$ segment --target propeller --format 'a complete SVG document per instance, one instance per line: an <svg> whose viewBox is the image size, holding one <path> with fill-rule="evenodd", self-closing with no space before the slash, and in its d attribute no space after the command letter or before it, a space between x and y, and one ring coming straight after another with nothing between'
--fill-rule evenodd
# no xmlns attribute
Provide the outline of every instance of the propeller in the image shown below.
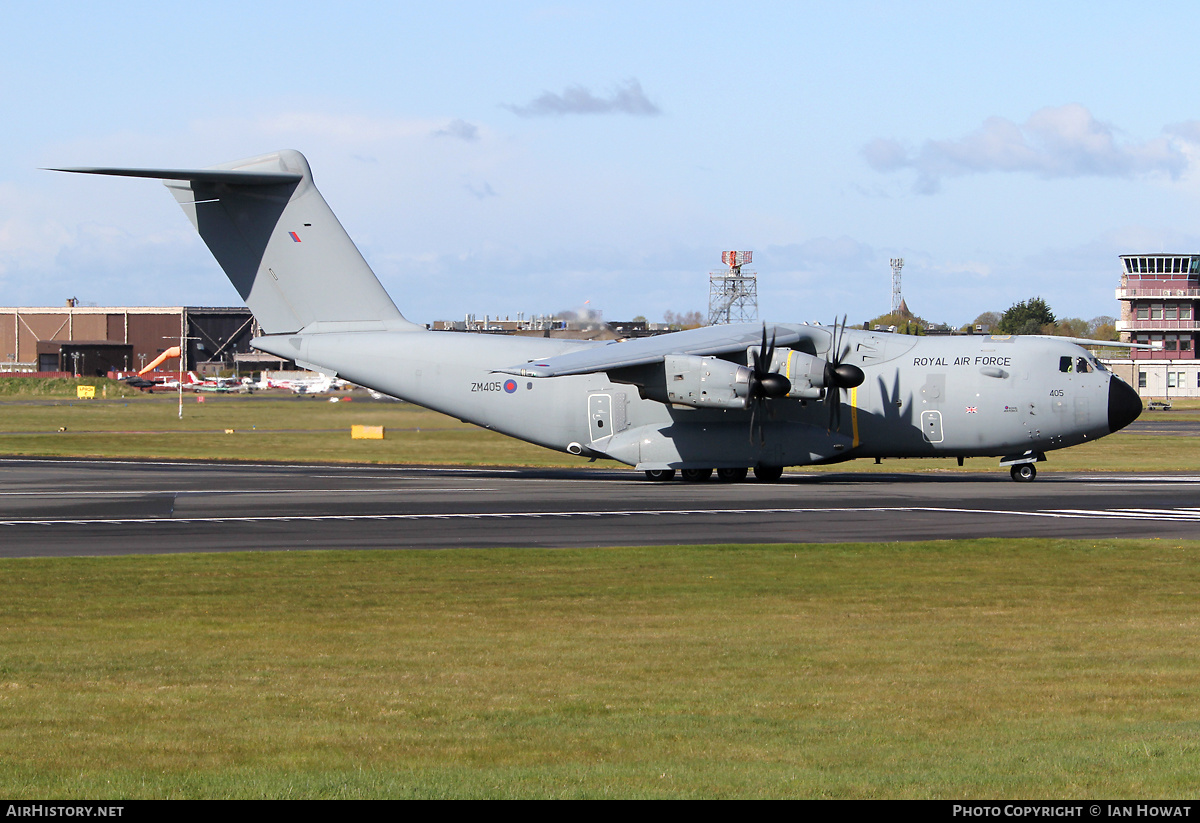
<svg viewBox="0 0 1200 823"><path fill-rule="evenodd" d="M850 345L844 342L847 316L845 314L839 324L835 319L833 331L833 339L824 369L823 381L826 388L825 402L829 409L829 430L836 430L840 428L841 420L841 392L861 385L865 378L864 372L858 367L843 361L850 352Z"/></svg>
<svg viewBox="0 0 1200 823"><path fill-rule="evenodd" d="M785 375L769 371L774 357L776 336L774 327L768 344L766 324L763 323L762 342L758 351L753 352L752 373L749 379L748 395L751 406L750 437L754 443L756 427L758 431L758 441L761 445L765 440L759 419L759 411L767 399L772 399L786 397L791 390L791 382Z"/></svg>

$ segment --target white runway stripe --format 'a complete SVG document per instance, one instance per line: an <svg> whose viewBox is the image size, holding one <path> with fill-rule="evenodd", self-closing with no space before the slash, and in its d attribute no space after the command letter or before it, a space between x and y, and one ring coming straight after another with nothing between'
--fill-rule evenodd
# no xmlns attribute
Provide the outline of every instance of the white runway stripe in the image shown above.
<svg viewBox="0 0 1200 823"><path fill-rule="evenodd" d="M1063 517L1117 519L1128 519L1180 521L1195 521L1200 522L1200 512L1193 508L1183 508L1179 509L1129 509L1095 510L1077 509L1055 510L1047 513Z"/></svg>
<svg viewBox="0 0 1200 823"><path fill-rule="evenodd" d="M1193 507L1169 509L1123 509L1101 510L1073 509L1030 511L1013 511L940 507L811 507L805 508L730 509L585 511L418 513L360 514L330 515L320 514L190 517L82 518L2 520L0 527L39 525L47 526L66 525L96 526L113 525L220 524L267 524L275 522L407 521L424 520L521 520L547 518L559 519L646 516L658 517L691 516L799 515L829 513L868 514L931 513L953 515L986 515L1077 519L1140 519L1166 521L1200 522L1200 509Z"/></svg>

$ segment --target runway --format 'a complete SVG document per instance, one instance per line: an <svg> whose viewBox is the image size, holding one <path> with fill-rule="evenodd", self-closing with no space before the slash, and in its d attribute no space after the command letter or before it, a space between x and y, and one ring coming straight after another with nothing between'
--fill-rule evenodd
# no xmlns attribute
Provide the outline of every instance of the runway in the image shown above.
<svg viewBox="0 0 1200 823"><path fill-rule="evenodd" d="M114 555L207 551L322 549L421 549L500 546L579 547L622 545L896 541L995 536L1073 538L1144 537L1200 538L1200 475L1099 475L1042 473L1034 483L1013 483L1004 470L985 473L788 473L780 483L650 483L638 472L616 470L525 469L136 462L98 460L0 459L0 557Z"/></svg>

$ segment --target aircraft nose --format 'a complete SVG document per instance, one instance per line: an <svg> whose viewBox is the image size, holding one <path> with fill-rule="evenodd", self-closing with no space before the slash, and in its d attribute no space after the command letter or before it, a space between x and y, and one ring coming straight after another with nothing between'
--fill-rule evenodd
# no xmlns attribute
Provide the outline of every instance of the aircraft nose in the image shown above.
<svg viewBox="0 0 1200 823"><path fill-rule="evenodd" d="M1136 391L1122 380L1114 376L1110 376L1110 380L1108 404L1108 415L1110 432L1115 432L1125 427L1139 416L1143 409L1143 405Z"/></svg>

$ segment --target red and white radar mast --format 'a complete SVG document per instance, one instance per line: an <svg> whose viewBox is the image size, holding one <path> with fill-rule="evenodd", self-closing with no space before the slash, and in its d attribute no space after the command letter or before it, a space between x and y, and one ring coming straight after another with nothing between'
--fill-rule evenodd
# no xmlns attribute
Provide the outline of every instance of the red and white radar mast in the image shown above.
<svg viewBox="0 0 1200 823"><path fill-rule="evenodd" d="M752 251L723 251L721 255L722 262L728 266L728 271L710 272L710 288L708 325L719 325L732 323L755 322L758 318L756 271L743 271L742 267L752 261Z"/></svg>

